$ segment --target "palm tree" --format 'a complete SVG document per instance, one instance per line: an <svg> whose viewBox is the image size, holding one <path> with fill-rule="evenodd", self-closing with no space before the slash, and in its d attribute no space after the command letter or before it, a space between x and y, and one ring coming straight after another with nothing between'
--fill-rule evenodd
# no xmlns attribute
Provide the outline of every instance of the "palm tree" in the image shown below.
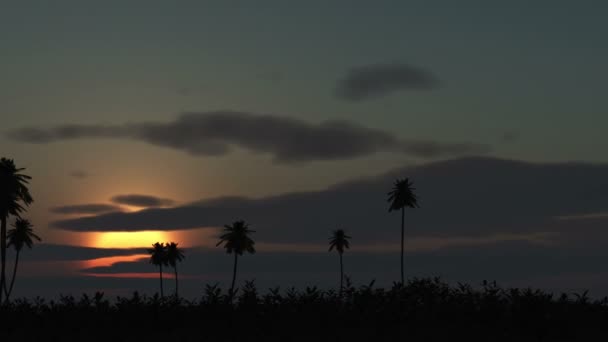
<svg viewBox="0 0 608 342"><path fill-rule="evenodd" d="M344 276L343 273L343 258L342 258L345 248L348 249L350 248L349 241L348 241L351 237L345 234L345 230L339 229L332 232L332 236L328 239L330 240L329 245L330 243L329 251L331 251L335 248L339 255L340 263L340 293L342 293Z"/></svg>
<svg viewBox="0 0 608 342"><path fill-rule="evenodd" d="M179 247L178 249L178 244L174 242L171 242L166 245L166 252L167 260L168 264L174 268L175 278L175 294L176 300L178 297L178 278L177 263L182 261L185 257L183 252Z"/></svg>
<svg viewBox="0 0 608 342"><path fill-rule="evenodd" d="M401 210L401 279L401 283L404 284L404 269L403 265L404 255L404 221L405 209L406 207L413 208L417 208L418 206L416 194L414 192L413 183L407 178L403 179L397 179L394 184L393 189L388 194L388 202L390 203L389 212L399 210Z"/></svg>
<svg viewBox="0 0 608 342"><path fill-rule="evenodd" d="M25 211L25 206L29 206L33 201L33 199L29 192L28 184L31 177L20 173L25 169L16 167L12 159L1 158L0 161L0 262L1 266L0 275L0 291L6 291L6 262L7 222L9 215L20 217L20 213ZM0 294L0 304L2 304L2 297Z"/></svg>
<svg viewBox="0 0 608 342"><path fill-rule="evenodd" d="M34 243L34 240L41 241L41 238L33 232L33 226L29 220L19 218L13 225L14 228L8 231L7 235L8 243L7 247L13 246L16 252L16 254L11 282L8 291L4 290L6 297L6 301L8 301L13 288L17 272L20 252L24 246L31 249Z"/></svg>
<svg viewBox="0 0 608 342"><path fill-rule="evenodd" d="M151 255L150 259L150 263L155 264L153 265L159 266L160 286L160 291L161 297L164 297L163 287L162 268L163 265L168 266L167 255L167 249L164 243L157 242L152 245L153 249L148 249L148 253Z"/></svg>
<svg viewBox="0 0 608 342"><path fill-rule="evenodd" d="M230 293L229 295L231 301L234 294L234 290L237 268L238 256L246 252L253 254L256 252L254 247L255 243L249 236L250 233L254 233L255 231L249 229L249 225L245 221L241 220L240 221L236 221L231 225L225 225L223 232L224 232L220 237L220 241L215 245L219 247L222 243L228 254L234 253L234 262L233 275Z"/></svg>

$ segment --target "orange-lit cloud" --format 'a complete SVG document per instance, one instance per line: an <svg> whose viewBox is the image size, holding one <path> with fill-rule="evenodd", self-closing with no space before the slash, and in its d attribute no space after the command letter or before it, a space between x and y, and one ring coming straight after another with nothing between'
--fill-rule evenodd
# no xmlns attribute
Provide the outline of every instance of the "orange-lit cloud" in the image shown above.
<svg viewBox="0 0 608 342"><path fill-rule="evenodd" d="M133 254L135 255L118 256L106 257L86 260L79 262L78 268L83 269L95 267L109 267L119 262L135 262L142 261L150 257L146 254Z"/></svg>

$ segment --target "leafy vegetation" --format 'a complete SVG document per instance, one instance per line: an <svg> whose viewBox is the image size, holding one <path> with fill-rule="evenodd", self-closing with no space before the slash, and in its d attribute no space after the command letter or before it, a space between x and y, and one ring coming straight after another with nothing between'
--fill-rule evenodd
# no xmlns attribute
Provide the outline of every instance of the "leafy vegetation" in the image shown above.
<svg viewBox="0 0 608 342"><path fill-rule="evenodd" d="M608 299L591 301L586 294L555 296L551 293L530 289L504 289L486 281L479 290L467 285L450 286L438 279L413 279L403 286L397 283L390 289L373 288L373 283L355 288L347 277L342 296L333 290L325 291L312 287L302 290L273 288L260 293L252 281L248 281L237 293L232 304L230 291L224 292L216 285L206 285L199 301L187 301L173 297L165 299L159 296L148 297L134 293L131 298L119 297L109 301L101 292L91 296L84 295L79 299L69 296L48 302L41 298L32 300L18 299L0 309L0 314L4 319L0 328L0 336L6 336L8 340L58 340L119 341L176 339L180 341L229 341L233 340L286 341L381 341L400 339L414 341L442 341L451 340L484 341L588 341L608 338Z"/></svg>

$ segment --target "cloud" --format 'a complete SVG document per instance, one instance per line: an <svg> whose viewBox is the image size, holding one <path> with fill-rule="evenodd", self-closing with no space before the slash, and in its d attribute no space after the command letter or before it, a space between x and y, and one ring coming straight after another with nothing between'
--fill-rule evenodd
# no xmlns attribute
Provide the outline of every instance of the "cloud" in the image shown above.
<svg viewBox="0 0 608 342"><path fill-rule="evenodd" d="M220 227L235 220L242 219L249 221L257 232L256 237L260 242L277 243L325 243L328 232L339 226L347 230L361 244L394 243L398 237L400 216L387 213L386 193L396 177L411 177L415 183L422 208L406 211L406 230L408 239L423 237L458 237L464 239L523 236L541 236L554 233L560 239L567 234L585 232L596 234L608 224L608 219L600 217L577 220L561 220L557 217L603 212L608 212L608 164L568 163L536 163L488 158L463 158L398 169L379 176L340 183L321 191L289 193L256 199L239 197L213 198L172 208L158 208L129 213L113 213L54 222L53 227L75 231L130 231L156 229L165 230L192 229L202 227Z"/></svg>
<svg viewBox="0 0 608 342"><path fill-rule="evenodd" d="M148 207L146 208L171 206L176 202L170 199L157 197L148 195L132 194L127 194L125 195L118 195L111 198L111 200L113 203L126 205L138 207Z"/></svg>
<svg viewBox="0 0 608 342"><path fill-rule="evenodd" d="M339 98L350 101L360 101L378 98L400 91L407 90L428 90L433 89L438 86L438 80L429 71L416 67L404 64L375 64L351 68L343 79L338 82L336 89L336 94Z"/></svg>
<svg viewBox="0 0 608 342"><path fill-rule="evenodd" d="M74 178L79 179L83 179L88 177L89 175L86 171L80 170L73 170L69 175Z"/></svg>
<svg viewBox="0 0 608 342"><path fill-rule="evenodd" d="M119 256L124 256L136 254L146 253L146 249L144 248L121 249L115 248L98 248L75 246L56 244L41 243L35 245L32 249L21 255L22 260L27 261L76 261L108 257Z"/></svg>
<svg viewBox="0 0 608 342"><path fill-rule="evenodd" d="M65 140L90 138L121 139L131 139L200 156L219 156L227 154L236 147L256 153L270 154L275 161L283 163L349 159L366 156L381 152L394 152L422 158L429 158L482 153L489 150L488 146L472 143L447 143L429 140L403 140L386 131L370 128L345 120L328 120L316 124L293 118L282 117L273 115L231 111L214 111L208 112L183 114L170 122L145 122L120 125L63 125L51 128L28 127L9 132L8 137L18 141L32 143L47 143Z"/></svg>
<svg viewBox="0 0 608 342"><path fill-rule="evenodd" d="M79 205L69 205L61 206L50 208L50 212L57 214L96 214L112 212L117 212L121 211L121 207L107 204L81 204Z"/></svg>

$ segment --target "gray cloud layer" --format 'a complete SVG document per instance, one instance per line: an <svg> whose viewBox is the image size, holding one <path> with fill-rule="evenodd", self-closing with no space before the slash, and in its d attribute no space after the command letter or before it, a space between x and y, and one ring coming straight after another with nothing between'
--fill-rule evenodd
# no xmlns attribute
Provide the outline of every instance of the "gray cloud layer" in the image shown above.
<svg viewBox="0 0 608 342"><path fill-rule="evenodd" d="M50 212L58 214L96 214L112 212L117 212L121 210L121 208L117 206L105 204L82 204L80 205L71 205L61 206L50 208Z"/></svg>
<svg viewBox="0 0 608 342"><path fill-rule="evenodd" d="M375 64L351 68L344 79L340 80L337 85L336 94L339 98L350 101L360 101L382 97L403 90L429 90L434 88L438 85L438 81L429 71L419 68L404 64Z"/></svg>
<svg viewBox="0 0 608 342"><path fill-rule="evenodd" d="M170 206L176 203L170 199L147 195L133 194L126 194L124 195L118 195L111 198L112 203L134 206L139 207L144 207L149 208Z"/></svg>
<svg viewBox="0 0 608 342"><path fill-rule="evenodd" d="M239 219L250 221L258 232L259 241L285 243L324 243L328 231L339 226L346 229L363 244L377 242L385 243L396 241L400 215L387 213L386 194L396 177L412 177L420 197L421 209L406 211L406 230L409 237L476 237L500 234L534 234L548 232L564 233L583 230L598 235L608 222L605 217L563 220L557 217L603 212L608 212L608 164L574 163L538 164L488 158L465 158L400 169L381 176L338 184L323 191L292 193L257 199L235 197L210 199L188 205L165 209L151 209L133 213L114 213L55 222L54 227L76 231L87 231L161 229L165 230L217 226Z"/></svg>
<svg viewBox="0 0 608 342"><path fill-rule="evenodd" d="M193 155L216 156L228 154L235 146L252 152L270 154L279 162L303 162L319 160L340 160L365 156L380 152L395 152L423 158L482 153L488 150L487 146L470 143L444 143L435 141L413 140L403 140L385 131L365 127L355 123L343 120L330 120L315 124L297 119L264 114L230 111L216 111L210 112L181 114L175 121L163 123L155 122L147 122L118 125L64 125L51 128L28 127L9 132L8 137L18 141L32 143L47 143L64 140L94 138L132 139L163 147L184 151Z"/></svg>

